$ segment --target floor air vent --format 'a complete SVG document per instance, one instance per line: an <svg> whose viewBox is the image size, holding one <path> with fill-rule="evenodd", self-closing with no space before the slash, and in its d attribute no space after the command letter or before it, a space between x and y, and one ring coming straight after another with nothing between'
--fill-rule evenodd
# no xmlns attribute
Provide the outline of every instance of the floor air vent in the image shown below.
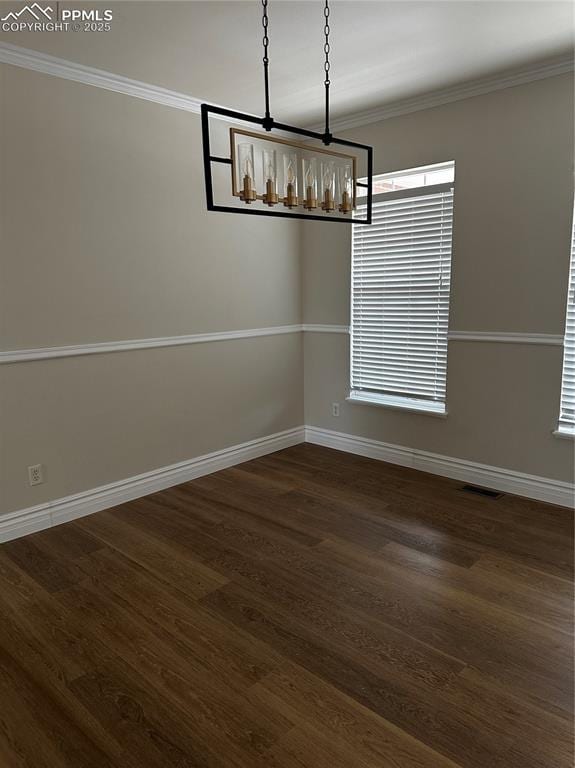
<svg viewBox="0 0 575 768"><path fill-rule="evenodd" d="M482 496L493 499L498 499L504 496L503 493L469 484L465 484L467 485L462 486L462 490L469 493Z"/></svg>

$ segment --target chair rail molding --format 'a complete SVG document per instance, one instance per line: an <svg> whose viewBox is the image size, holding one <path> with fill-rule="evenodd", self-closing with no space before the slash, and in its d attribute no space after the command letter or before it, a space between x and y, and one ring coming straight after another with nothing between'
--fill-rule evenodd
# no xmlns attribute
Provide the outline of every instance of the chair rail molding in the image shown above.
<svg viewBox="0 0 575 768"><path fill-rule="evenodd" d="M301 332L338 334L349 335L350 327L345 325L304 323L288 325L236 330L130 340L123 340L34 348L26 348L0 351L0 365L70 357L128 351L161 347L167 347L288 334ZM563 336L546 334L522 333L451 331L448 336L449 341L472 342L485 342L563 346Z"/></svg>
<svg viewBox="0 0 575 768"><path fill-rule="evenodd" d="M537 333L506 332L456 331L450 331L448 334L448 341L475 342L480 342L524 344L533 344L557 346L562 346L564 342L564 337L560 335Z"/></svg>
<svg viewBox="0 0 575 768"><path fill-rule="evenodd" d="M472 331L454 331L448 333L448 341L475 342L508 343L519 344L533 344L557 346L562 346L564 342L564 337L560 335L526 332ZM350 334L352 327L344 325L303 323L303 330L309 332Z"/></svg>
<svg viewBox="0 0 575 768"><path fill-rule="evenodd" d="M131 340L121 340L117 341L35 348L28 348L4 351L0 351L0 364L8 364L58 358L82 356L87 355L120 352L161 347L168 347L233 340L298 333L302 331L302 324L289 325L184 335Z"/></svg>
<svg viewBox="0 0 575 768"><path fill-rule="evenodd" d="M350 330L350 326L346 325L326 324L316 324L304 323L302 326L302 330L306 332L323 333L328 333L349 334Z"/></svg>

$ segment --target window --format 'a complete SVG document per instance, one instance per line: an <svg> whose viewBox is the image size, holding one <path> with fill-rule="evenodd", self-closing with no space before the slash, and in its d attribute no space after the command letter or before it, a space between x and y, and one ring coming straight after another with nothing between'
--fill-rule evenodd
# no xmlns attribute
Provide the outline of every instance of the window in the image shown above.
<svg viewBox="0 0 575 768"><path fill-rule="evenodd" d="M570 270L567 305L567 313L564 346L563 375L562 380L560 413L558 433L575 436L575 211L574 213L571 244Z"/></svg>
<svg viewBox="0 0 575 768"><path fill-rule="evenodd" d="M373 225L353 225L352 254L351 400L445 415L448 324L453 211L454 163L449 162L373 177ZM358 200L358 215L366 213Z"/></svg>

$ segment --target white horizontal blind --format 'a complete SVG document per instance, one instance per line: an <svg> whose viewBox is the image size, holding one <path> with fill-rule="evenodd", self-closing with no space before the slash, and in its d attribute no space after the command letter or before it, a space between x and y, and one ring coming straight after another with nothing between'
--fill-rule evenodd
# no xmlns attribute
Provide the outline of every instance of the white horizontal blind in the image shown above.
<svg viewBox="0 0 575 768"><path fill-rule="evenodd" d="M351 379L352 395L377 401L378 397L388 404L417 405L424 410L444 412L445 405L453 209L453 185L412 190L389 199L383 194L373 204L373 224L353 226L352 282L352 332Z"/></svg>
<svg viewBox="0 0 575 768"><path fill-rule="evenodd" d="M569 282L568 292L567 313L565 333L563 371L559 427L559 431L575 433L575 213L572 233Z"/></svg>

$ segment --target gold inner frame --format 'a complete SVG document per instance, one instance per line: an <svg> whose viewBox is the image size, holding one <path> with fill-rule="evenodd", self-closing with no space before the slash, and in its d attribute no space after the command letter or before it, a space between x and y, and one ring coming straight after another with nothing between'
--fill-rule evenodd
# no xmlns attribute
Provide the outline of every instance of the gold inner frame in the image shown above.
<svg viewBox="0 0 575 768"><path fill-rule="evenodd" d="M232 179L232 195L236 197L241 196L236 183L236 153L235 136L239 135L264 141L274 144L281 144L300 149L312 154L318 153L328 155L337 158L349 160L352 164L353 188L353 196L352 209L356 208L357 159L355 155L350 155L334 151L320 147L311 146L302 142L294 141L280 137L274 137L256 132L230 127L230 136L231 165ZM264 195L256 194L256 200L264 200Z"/></svg>

